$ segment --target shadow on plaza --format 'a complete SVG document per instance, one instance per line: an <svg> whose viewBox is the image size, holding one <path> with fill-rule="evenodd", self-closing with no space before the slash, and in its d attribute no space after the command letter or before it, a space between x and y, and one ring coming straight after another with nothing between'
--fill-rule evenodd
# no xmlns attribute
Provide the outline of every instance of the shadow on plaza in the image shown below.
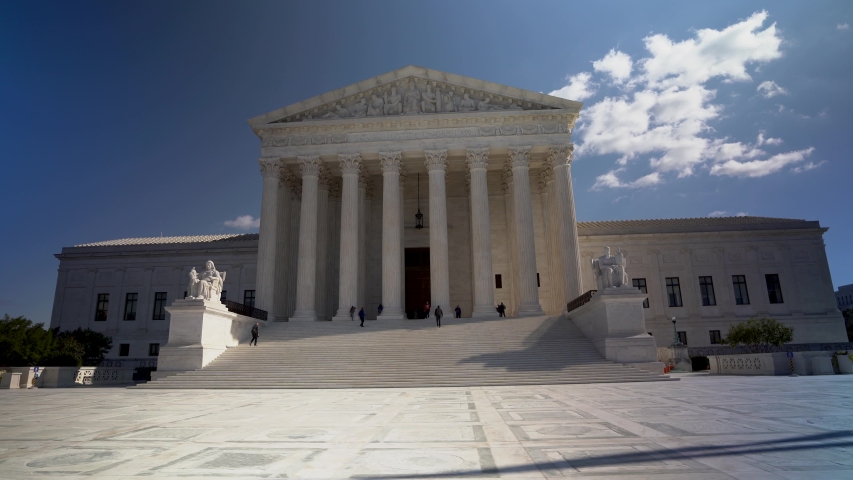
<svg viewBox="0 0 853 480"><path fill-rule="evenodd" d="M603 455L590 455L580 458L558 461L550 461L511 466L498 469L493 467L481 469L440 473L399 475L395 473L394 478L405 479L477 476L558 470L563 469L580 470L592 468L615 467L666 461L685 461L707 458L805 451L832 448L843 448L853 446L853 431L840 431L828 433L811 435L798 437L722 446L714 445L693 446L674 448L661 447L651 451L641 451ZM577 447L571 447L572 452L578 452ZM844 457L846 453L838 452L839 457ZM805 456L804 460L812 460Z"/></svg>
<svg viewBox="0 0 853 480"><path fill-rule="evenodd" d="M604 358L573 324L570 320L558 316L549 318L536 330L530 333L523 343L524 349L475 355L464 359L459 363L479 363L488 368L498 368L516 372L533 371L558 371L571 366L605 362ZM555 341L579 339L575 345L579 350L573 351L571 346L564 344L559 349L554 349ZM529 360L533 357L537 358L534 363Z"/></svg>

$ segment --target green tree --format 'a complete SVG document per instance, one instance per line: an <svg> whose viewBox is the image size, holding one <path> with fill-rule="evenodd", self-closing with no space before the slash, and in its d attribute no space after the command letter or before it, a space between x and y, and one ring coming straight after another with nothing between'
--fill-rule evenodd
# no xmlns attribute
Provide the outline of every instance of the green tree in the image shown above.
<svg viewBox="0 0 853 480"><path fill-rule="evenodd" d="M102 362L105 355L112 347L112 338L90 329L85 329L77 328L76 330L60 332L56 331L56 336L59 341L62 342L68 353L79 352L82 348L82 354L80 357L83 366L97 366Z"/></svg>
<svg viewBox="0 0 853 480"><path fill-rule="evenodd" d="M772 346L779 347L793 340L793 328L785 326L773 318L751 318L748 321L730 325L730 330L723 343L732 347L743 346L751 353L770 352Z"/></svg>
<svg viewBox="0 0 853 480"><path fill-rule="evenodd" d="M6 313L0 323L0 366L28 366L37 365L45 358L51 355L54 344L54 335L41 324L35 324L30 320L24 317L11 317Z"/></svg>

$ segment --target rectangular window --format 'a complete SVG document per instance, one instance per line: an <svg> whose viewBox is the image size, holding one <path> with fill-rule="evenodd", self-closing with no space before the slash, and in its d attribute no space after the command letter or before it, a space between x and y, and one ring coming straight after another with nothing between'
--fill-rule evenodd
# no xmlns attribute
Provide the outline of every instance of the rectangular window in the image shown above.
<svg viewBox="0 0 853 480"><path fill-rule="evenodd" d="M713 344L721 344L722 341L721 336L721 331L719 330L711 330L710 332L709 330L710 338L710 343Z"/></svg>
<svg viewBox="0 0 853 480"><path fill-rule="evenodd" d="M126 303L125 307L124 320L129 320L131 321L136 319L137 303L138 297L138 293L127 293L126 298Z"/></svg>
<svg viewBox="0 0 853 480"><path fill-rule="evenodd" d="M501 274L496 274L495 277L495 288L500 289L502 289L502 278Z"/></svg>
<svg viewBox="0 0 853 480"><path fill-rule="evenodd" d="M686 332L682 331L678 332L677 333L677 334L679 341L682 345L687 345L687 336Z"/></svg>
<svg viewBox="0 0 853 480"><path fill-rule="evenodd" d="M250 307L254 307L255 303L255 290L246 290L245 289L244 294L243 304Z"/></svg>
<svg viewBox="0 0 853 480"><path fill-rule="evenodd" d="M783 303L783 299L781 289L781 287L778 274L766 274L765 276L768 293L769 303L774 304L779 304Z"/></svg>
<svg viewBox="0 0 853 480"><path fill-rule="evenodd" d="M222 290L220 297L220 301L223 302L225 302L227 298L227 291Z"/></svg>
<svg viewBox="0 0 853 480"><path fill-rule="evenodd" d="M736 305L747 305L750 303L748 293L746 281L744 275L732 275L735 298Z"/></svg>
<svg viewBox="0 0 853 480"><path fill-rule="evenodd" d="M153 316L152 317L153 320L165 320L165 309L167 298L167 292L156 292L154 298Z"/></svg>
<svg viewBox="0 0 853 480"><path fill-rule="evenodd" d="M119 356L121 357L125 357L129 356L129 349L130 345L125 343L126 344L120 344L119 347Z"/></svg>
<svg viewBox="0 0 853 480"><path fill-rule="evenodd" d="M149 356L158 356L159 354L159 350L160 346L159 343L153 343L149 344Z"/></svg>
<svg viewBox="0 0 853 480"><path fill-rule="evenodd" d="M677 277L666 277L666 285L669 307L683 307L682 300L679 278Z"/></svg>
<svg viewBox="0 0 853 480"><path fill-rule="evenodd" d="M638 288L641 292L646 294L648 293L646 279L644 278L633 278L632 283L633 287ZM649 308L649 301L647 297L643 303L643 308Z"/></svg>
<svg viewBox="0 0 853 480"><path fill-rule="evenodd" d="M95 317L95 321L106 321L108 312L109 304L109 294L98 294L97 299L97 304Z"/></svg>
<svg viewBox="0 0 853 480"><path fill-rule="evenodd" d="M716 305L715 295L713 283L711 276L699 276L700 285L700 289L702 300L702 306L712 306Z"/></svg>

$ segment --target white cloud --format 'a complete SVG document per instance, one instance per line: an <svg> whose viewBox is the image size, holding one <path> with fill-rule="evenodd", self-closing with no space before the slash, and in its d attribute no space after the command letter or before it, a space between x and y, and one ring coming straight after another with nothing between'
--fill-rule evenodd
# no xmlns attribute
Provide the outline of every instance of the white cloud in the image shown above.
<svg viewBox="0 0 853 480"><path fill-rule="evenodd" d="M758 85L757 90L763 97L767 98L771 98L778 95L788 95L788 91L781 87L773 81L765 81Z"/></svg>
<svg viewBox="0 0 853 480"><path fill-rule="evenodd" d="M811 147L807 149L783 153L775 155L765 160L754 160L742 162L733 159L714 165L709 172L713 175L721 175L756 178L768 175L774 173L791 164L801 162L815 150Z"/></svg>
<svg viewBox="0 0 853 480"><path fill-rule="evenodd" d="M727 211L713 211L706 216L709 217L722 217L726 216Z"/></svg>
<svg viewBox="0 0 853 480"><path fill-rule="evenodd" d="M714 103L717 92L708 85L708 81L743 82L752 80L747 70L760 63L768 62L782 57L782 40L774 24L764 27L768 14L763 10L722 30L702 29L686 40L675 41L662 34L648 36L644 40L648 56L633 62L629 56L615 49L593 64L594 74L584 72L571 77L569 85L550 94L569 97L573 91L590 96L609 78L622 87L617 94L606 97L584 109L575 133L579 141L575 152L577 156L615 154L618 167L596 178L593 188L642 188L664 183L668 174L685 177L708 171L716 175L756 177L777 171L794 160L802 151L769 157L761 147L782 144L782 139L765 137L762 131L755 144L714 137L710 122L723 120L723 106ZM626 177L628 164L639 159L647 160L650 173L642 171L635 180ZM772 81L764 81L758 91L768 97L788 93Z"/></svg>
<svg viewBox="0 0 853 480"><path fill-rule="evenodd" d="M606 73L617 83L622 83L630 78L633 64L629 55L611 48L610 52L601 59L593 62L593 69L598 72Z"/></svg>
<svg viewBox="0 0 853 480"><path fill-rule="evenodd" d="M844 23L842 24L837 24L837 30L849 30L849 28L850 28L848 23Z"/></svg>
<svg viewBox="0 0 853 480"><path fill-rule="evenodd" d="M749 215L748 212L739 212L734 216L739 217L744 217Z"/></svg>
<svg viewBox="0 0 853 480"><path fill-rule="evenodd" d="M560 89L550 92L549 95L555 96L571 100L580 101L593 96L597 92L596 88L596 84L592 82L592 75L587 72L582 72L567 78L568 84Z"/></svg>
<svg viewBox="0 0 853 480"><path fill-rule="evenodd" d="M242 215L233 220L228 220L224 222L225 226L239 229L243 230L247 230L259 228L260 224L260 218L256 219L251 215Z"/></svg>
<svg viewBox="0 0 853 480"><path fill-rule="evenodd" d="M792 168L790 172L797 173L801 173L815 169L828 162L824 160L816 163L810 161L803 165Z"/></svg>

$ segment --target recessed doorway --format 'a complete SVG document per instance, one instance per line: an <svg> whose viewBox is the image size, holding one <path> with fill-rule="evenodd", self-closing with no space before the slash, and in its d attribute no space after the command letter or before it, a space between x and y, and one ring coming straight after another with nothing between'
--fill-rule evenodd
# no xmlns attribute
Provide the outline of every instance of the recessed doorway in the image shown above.
<svg viewBox="0 0 853 480"><path fill-rule="evenodd" d="M430 248L405 248L405 310L407 318L413 319L425 317L423 306L430 298Z"/></svg>

